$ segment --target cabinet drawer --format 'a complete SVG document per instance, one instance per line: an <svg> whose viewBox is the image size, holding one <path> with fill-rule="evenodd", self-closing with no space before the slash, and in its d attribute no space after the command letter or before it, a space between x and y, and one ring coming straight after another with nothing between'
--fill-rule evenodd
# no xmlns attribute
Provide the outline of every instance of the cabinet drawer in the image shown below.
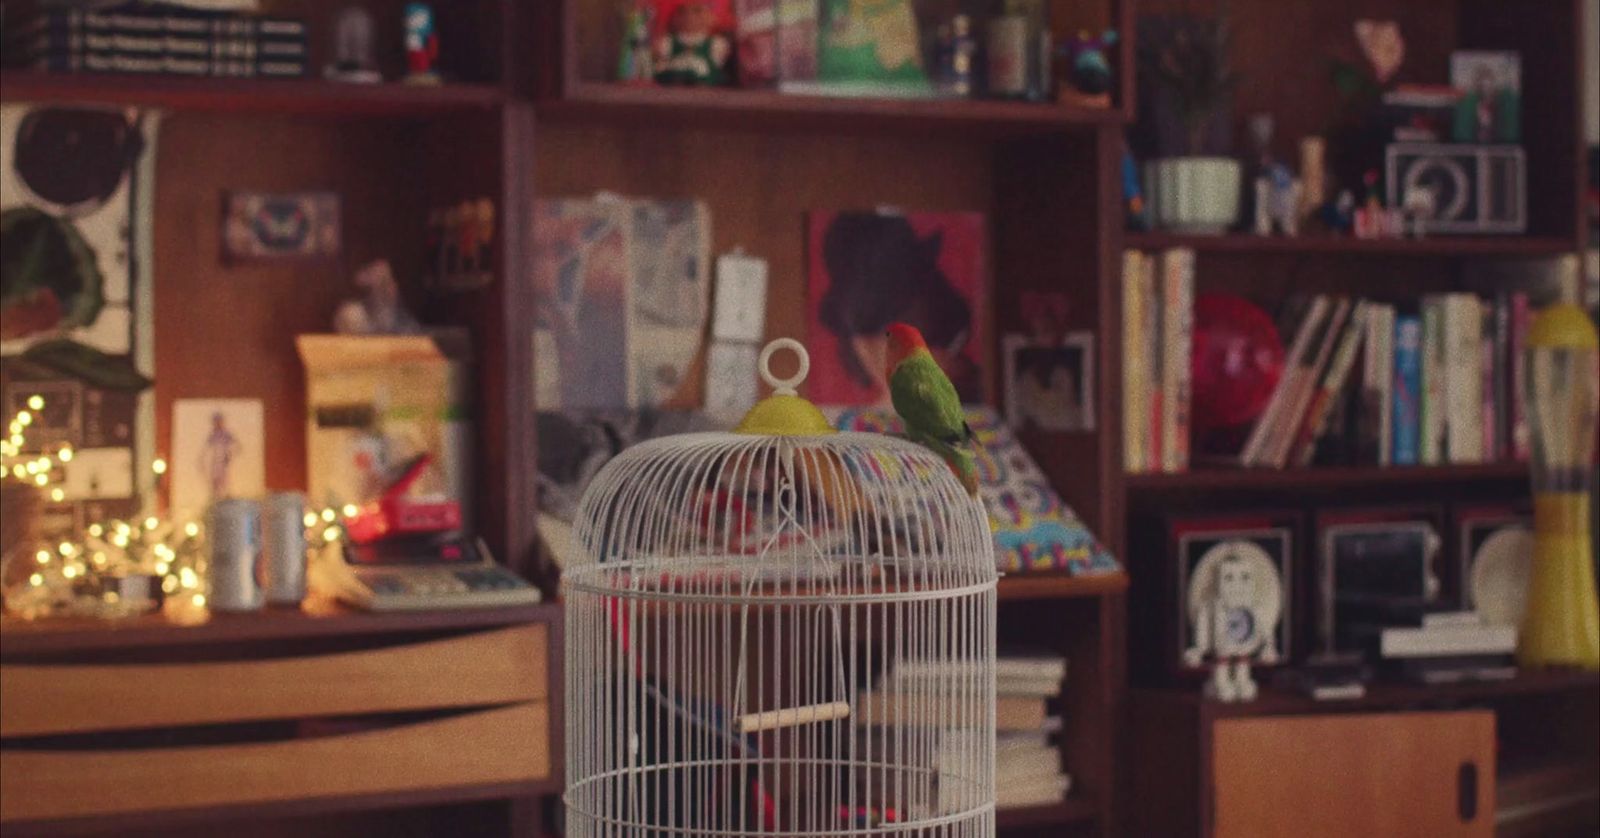
<svg viewBox="0 0 1600 838"><path fill-rule="evenodd" d="M1313 716L1226 720L1215 723L1213 761L1216 837L1297 835L1306 838L1366 835L1425 838L1492 835L1494 830L1495 758L1494 715L1490 710Z"/></svg>
<svg viewBox="0 0 1600 838"><path fill-rule="evenodd" d="M445 718L359 733L264 743L151 749L70 751L0 750L0 822L72 818L274 802L300 798L401 792L472 785L537 781L549 776L548 708L544 702L528 702Z"/></svg>
<svg viewBox="0 0 1600 838"><path fill-rule="evenodd" d="M231 662L132 664L6 664L0 667L0 735L7 738L53 734L490 705L543 700L547 695L547 628L542 624L516 626L447 638L357 651Z"/></svg>

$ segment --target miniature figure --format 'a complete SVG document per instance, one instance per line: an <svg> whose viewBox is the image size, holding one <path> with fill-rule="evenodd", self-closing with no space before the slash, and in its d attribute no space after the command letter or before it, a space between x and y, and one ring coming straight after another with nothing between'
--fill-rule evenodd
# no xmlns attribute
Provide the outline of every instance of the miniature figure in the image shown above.
<svg viewBox="0 0 1600 838"><path fill-rule="evenodd" d="M945 41L939 75L947 95L963 97L971 96L974 89L974 71L977 49L977 42L972 32L971 17L960 13L952 18Z"/></svg>
<svg viewBox="0 0 1600 838"><path fill-rule="evenodd" d="M1131 154L1125 150L1122 157L1121 176L1126 224L1128 229L1142 231L1151 229L1150 213L1143 195L1136 162Z"/></svg>
<svg viewBox="0 0 1600 838"><path fill-rule="evenodd" d="M656 42L654 55L657 81L664 84L689 85L722 85L728 83L727 64L731 50L729 39L715 31L715 14L709 0L682 0L670 14L668 21L669 34L660 37Z"/></svg>
<svg viewBox="0 0 1600 838"><path fill-rule="evenodd" d="M617 78L621 82L633 84L648 84L653 82L655 76L653 55L650 42L650 33L654 16L654 6L645 0L634 0L628 4L624 14L624 41L618 63Z"/></svg>
<svg viewBox="0 0 1600 838"><path fill-rule="evenodd" d="M1292 177L1287 167L1280 164L1272 164L1265 173L1255 179L1255 231L1257 235L1271 236L1275 229L1288 236L1296 236L1298 231L1302 186L1300 181Z"/></svg>
<svg viewBox="0 0 1600 838"><path fill-rule="evenodd" d="M1112 87L1112 69L1107 56L1108 49L1117 43L1118 37L1116 30L1107 29L1097 37L1091 37L1087 31L1080 31L1062 47L1061 52L1069 63L1069 78L1074 88L1081 93L1092 95L1108 94Z"/></svg>
<svg viewBox="0 0 1600 838"><path fill-rule="evenodd" d="M360 6L348 6L339 13L336 26L336 61L324 69L324 76L331 80L356 83L377 83L382 81L375 57L375 25L372 13Z"/></svg>
<svg viewBox="0 0 1600 838"><path fill-rule="evenodd" d="M415 84L438 84L441 80L437 70L439 46L433 9L427 3L412 2L407 4L404 11L405 29L405 43L408 72L405 82Z"/></svg>
<svg viewBox="0 0 1600 838"><path fill-rule="evenodd" d="M1435 188L1418 184L1410 187L1405 193L1403 201L1403 214L1410 223L1411 231L1415 237L1422 238L1425 234L1425 225L1436 217L1437 209L1437 194Z"/></svg>
<svg viewBox="0 0 1600 838"><path fill-rule="evenodd" d="M355 335L415 334L421 330L419 323L404 306L391 268L386 259L370 262L358 271L354 280L357 287L365 292L365 298L348 300L340 305L335 314L334 330L340 334Z"/></svg>
<svg viewBox="0 0 1600 838"><path fill-rule="evenodd" d="M1250 541L1230 540L1211 548L1197 565L1187 595L1193 643L1182 655L1187 666L1201 667L1209 655L1212 664L1211 677L1205 688L1206 696L1226 702L1254 700L1258 691L1251 670L1252 663L1274 664L1280 659L1276 638L1282 606L1281 576L1268 553Z"/></svg>

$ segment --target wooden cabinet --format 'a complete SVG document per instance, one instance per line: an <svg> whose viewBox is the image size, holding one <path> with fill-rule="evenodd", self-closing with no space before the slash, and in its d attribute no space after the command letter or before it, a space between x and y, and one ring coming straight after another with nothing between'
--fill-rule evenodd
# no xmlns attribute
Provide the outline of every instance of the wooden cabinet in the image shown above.
<svg viewBox="0 0 1600 838"><path fill-rule="evenodd" d="M1228 719L1215 723L1212 752L1214 835L1218 838L1256 838L1260 836L1339 836L1380 835L1394 837L1492 836L1494 828L1495 737L1493 712L1483 711L1400 713Z"/></svg>
<svg viewBox="0 0 1600 838"><path fill-rule="evenodd" d="M304 611L209 616L200 625L181 625L157 615L110 625L71 620L0 623L0 821L7 836L54 830L68 824L117 832L130 823L159 830L171 824L484 800L524 805L555 787L553 732L560 723L551 677L559 662L559 608L547 605L472 611L370 615L308 605ZM513 832L530 828L536 819L513 813Z"/></svg>

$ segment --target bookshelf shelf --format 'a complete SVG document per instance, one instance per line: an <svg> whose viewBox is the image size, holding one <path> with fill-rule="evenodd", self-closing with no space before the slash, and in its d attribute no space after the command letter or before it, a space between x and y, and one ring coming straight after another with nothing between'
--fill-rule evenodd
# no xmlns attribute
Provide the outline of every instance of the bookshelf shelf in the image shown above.
<svg viewBox="0 0 1600 838"><path fill-rule="evenodd" d="M1528 480L1528 465L1520 462L1498 462L1478 465L1408 466L1365 466L1280 469L1213 468L1174 473L1129 474L1125 476L1125 486L1133 492L1174 492L1253 489L1281 491L1288 490L1314 491L1357 488L1376 485L1415 485L1471 483L1505 483Z"/></svg>
<svg viewBox="0 0 1600 838"><path fill-rule="evenodd" d="M543 117L561 122L674 123L747 130L783 129L831 133L916 131L941 128L955 128L987 134L1026 134L1059 131L1079 126L1123 123L1127 116L1119 109L987 100L918 99L894 99L785 94L769 90L634 86L614 83L575 82L563 97L537 103L536 108Z"/></svg>
<svg viewBox="0 0 1600 838"><path fill-rule="evenodd" d="M1569 239L1553 236L1440 236L1417 239L1361 239L1328 236L1266 237L1243 234L1231 234L1218 236L1188 235L1160 232L1131 232L1124 235L1124 246L1144 250L1159 250L1183 246L1203 253L1362 256L1473 257L1540 257L1575 252L1577 244Z"/></svg>
<svg viewBox="0 0 1600 838"><path fill-rule="evenodd" d="M1123 572L1087 576L1072 576L1060 573L1017 573L1002 577L998 584L998 596L1001 601L1016 600L1059 599L1086 597L1097 597L1122 593L1128 586L1128 576Z"/></svg>
<svg viewBox="0 0 1600 838"><path fill-rule="evenodd" d="M59 104L145 105L181 111L310 115L336 117L391 116L423 117L466 111L495 109L506 101L505 93L497 86L468 84L425 86L390 83L363 85L314 80L204 79L84 74L52 74L9 70L0 79L0 101Z"/></svg>

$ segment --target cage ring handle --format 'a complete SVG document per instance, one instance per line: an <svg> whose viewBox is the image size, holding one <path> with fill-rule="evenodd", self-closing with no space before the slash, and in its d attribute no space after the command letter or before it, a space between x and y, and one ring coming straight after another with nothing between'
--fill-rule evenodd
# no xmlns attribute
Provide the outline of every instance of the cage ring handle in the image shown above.
<svg viewBox="0 0 1600 838"><path fill-rule="evenodd" d="M774 339L764 347L758 359L758 371L763 381L773 388L774 394L793 396L798 394L796 388L808 376L810 365L809 354L803 345L797 340L785 337ZM792 351L798 358L798 370L791 376L781 380L770 370L770 361L777 352L784 349Z"/></svg>

